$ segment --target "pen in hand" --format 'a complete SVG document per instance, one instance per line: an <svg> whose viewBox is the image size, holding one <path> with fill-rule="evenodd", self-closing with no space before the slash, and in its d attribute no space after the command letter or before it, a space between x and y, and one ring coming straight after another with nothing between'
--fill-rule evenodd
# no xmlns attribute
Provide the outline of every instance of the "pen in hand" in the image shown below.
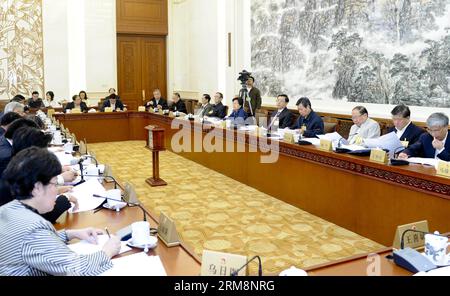
<svg viewBox="0 0 450 296"><path fill-rule="evenodd" d="M109 238L111 238L110 234L107 227L105 227L105 230Z"/></svg>

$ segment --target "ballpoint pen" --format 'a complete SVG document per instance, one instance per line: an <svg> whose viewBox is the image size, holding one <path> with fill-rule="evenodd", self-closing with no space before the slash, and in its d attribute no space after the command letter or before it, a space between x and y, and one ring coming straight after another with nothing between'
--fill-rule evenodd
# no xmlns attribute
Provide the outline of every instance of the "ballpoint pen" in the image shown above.
<svg viewBox="0 0 450 296"><path fill-rule="evenodd" d="M109 238L111 238L110 234L107 227L105 227L105 230Z"/></svg>

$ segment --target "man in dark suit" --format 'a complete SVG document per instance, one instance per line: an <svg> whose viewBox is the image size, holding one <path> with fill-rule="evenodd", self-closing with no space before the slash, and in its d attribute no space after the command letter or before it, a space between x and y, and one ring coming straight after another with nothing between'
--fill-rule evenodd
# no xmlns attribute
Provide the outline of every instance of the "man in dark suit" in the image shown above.
<svg viewBox="0 0 450 296"><path fill-rule="evenodd" d="M404 144L405 148L417 142L422 134L425 130L416 126L416 125L411 122L410 117L411 113L409 108L402 104L395 107L391 112L394 126L388 130L388 133L395 132L398 137Z"/></svg>
<svg viewBox="0 0 450 296"><path fill-rule="evenodd" d="M299 129L300 132L304 137L309 138L324 134L324 124L322 118L312 110L311 103L309 99L304 96L297 101L296 105L297 105L300 116L296 122L291 129Z"/></svg>
<svg viewBox="0 0 450 296"><path fill-rule="evenodd" d="M39 92L35 91L32 92L32 97L28 100L28 104L27 105L31 108L38 109L45 106L41 98L39 98Z"/></svg>
<svg viewBox="0 0 450 296"><path fill-rule="evenodd" d="M85 102L83 102L79 95L74 95L72 98L72 102L68 103L65 107L63 112L67 113L67 110L71 110L77 108L83 113L87 113L88 112L88 108Z"/></svg>
<svg viewBox="0 0 450 296"><path fill-rule="evenodd" d="M211 98L209 94L203 94L202 98L201 99L201 108L197 110L196 115L198 115L200 117L208 116L208 115L213 109L212 105L210 104Z"/></svg>
<svg viewBox="0 0 450 296"><path fill-rule="evenodd" d="M177 112L177 111L183 113L187 114L187 109L185 103L182 101L179 93L174 93L172 97L172 101L174 102L170 105L170 111Z"/></svg>
<svg viewBox="0 0 450 296"><path fill-rule="evenodd" d="M428 133L422 134L417 142L410 146L399 155L399 159L406 159L410 157L418 157L438 159L445 161L450 161L450 140L448 128L449 128L449 118L443 113L433 113L427 120L427 125Z"/></svg>
<svg viewBox="0 0 450 296"><path fill-rule="evenodd" d="M244 109L247 113L249 117L254 116L255 116L258 111L261 107L262 103L261 93L259 89L255 87L254 86L255 81L254 77L250 76L247 82L248 99L244 102Z"/></svg>
<svg viewBox="0 0 450 296"><path fill-rule="evenodd" d="M283 129L287 127L290 127L292 123L292 116L291 112L287 109L287 105L289 102L289 98L287 95L283 94L277 97L277 106L278 110L272 112L269 122L268 129L269 130L273 129L276 125L278 128Z"/></svg>
<svg viewBox="0 0 450 296"><path fill-rule="evenodd" d="M209 112L210 113L206 115L209 117L213 117L221 119L225 118L227 114L226 113L226 105L225 107L222 103L223 98L223 94L219 92L218 92L214 95L214 99L215 103L212 107L213 107L213 110Z"/></svg>
<svg viewBox="0 0 450 296"><path fill-rule="evenodd" d="M163 110L169 109L167 102L164 98L161 97L161 93L159 89L155 89L153 92L153 97L150 101L145 104L146 110L158 108L158 109Z"/></svg>
<svg viewBox="0 0 450 296"><path fill-rule="evenodd" d="M101 112L105 112L105 108L112 108L113 112L117 112L126 111L126 109L121 101L116 98L118 97L114 94L111 94L110 96L106 98L101 109Z"/></svg>

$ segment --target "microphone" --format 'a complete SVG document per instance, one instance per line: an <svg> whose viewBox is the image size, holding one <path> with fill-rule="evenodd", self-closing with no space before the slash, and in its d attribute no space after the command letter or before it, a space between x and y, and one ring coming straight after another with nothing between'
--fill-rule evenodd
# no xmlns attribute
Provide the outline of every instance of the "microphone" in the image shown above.
<svg viewBox="0 0 450 296"><path fill-rule="evenodd" d="M407 232L411 232L420 233L425 235L426 234L431 234L433 235L447 238L447 236L442 235L434 233L421 231L420 230L412 229L406 229L402 234L400 244L400 249L404 249L404 239L405 235Z"/></svg>
<svg viewBox="0 0 450 296"><path fill-rule="evenodd" d="M399 153L403 151L405 149L403 146L399 146L401 147L398 147L394 150L392 158L390 160L391 165L396 166L409 165L409 161L408 160L400 159L398 157Z"/></svg>
<svg viewBox="0 0 450 296"><path fill-rule="evenodd" d="M93 159L95 162L97 168L98 166L98 162L96 158L90 155L86 154L87 155L83 155L81 158L83 159L84 157L84 160L89 159Z"/></svg>
<svg viewBox="0 0 450 296"><path fill-rule="evenodd" d="M101 175L85 175L85 177L102 178L106 179L107 178L111 179L114 183L114 189L117 189L118 182L117 181L113 176Z"/></svg>
<svg viewBox="0 0 450 296"><path fill-rule="evenodd" d="M404 149L405 151L405 147L401 146L397 147L395 150L394 148L393 156L394 158L398 158L398 156Z"/></svg>
<svg viewBox="0 0 450 296"><path fill-rule="evenodd" d="M262 265L260 256L255 256L249 260L241 267L237 270L231 273L231 276L237 276L239 272L255 259L258 259L259 264L258 267L258 276L262 276Z"/></svg>
<svg viewBox="0 0 450 296"><path fill-rule="evenodd" d="M92 195L97 198L104 198L104 199L113 201L118 202L124 202L130 207L138 207L142 210L143 214L143 221L147 221L147 215L150 215L145 209L143 206L138 203L130 203L123 200L124 199L118 200L102 196L96 194Z"/></svg>

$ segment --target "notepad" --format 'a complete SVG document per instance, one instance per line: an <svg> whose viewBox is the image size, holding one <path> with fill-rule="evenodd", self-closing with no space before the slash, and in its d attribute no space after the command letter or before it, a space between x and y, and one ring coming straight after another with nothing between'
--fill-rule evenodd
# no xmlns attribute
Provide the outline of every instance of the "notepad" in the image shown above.
<svg viewBox="0 0 450 296"><path fill-rule="evenodd" d="M113 268L110 269L102 274L100 276L168 276L161 261L159 256L148 256L146 253L142 252L131 255L115 259L112 260Z"/></svg>
<svg viewBox="0 0 450 296"><path fill-rule="evenodd" d="M102 250L104 246L109 239L108 235L99 235L98 238L98 244L92 244L87 241L83 240L79 242L72 244L68 245L69 248L76 253L82 255L86 255L94 253ZM126 245L126 242L121 242L121 248L119 254L121 254L129 251L132 250L131 248Z"/></svg>
<svg viewBox="0 0 450 296"><path fill-rule="evenodd" d="M94 194L101 196L106 196L106 191L104 187L100 184L96 178L95 179L91 179L73 188L70 194L77 198L79 207L75 212L73 206L68 212L73 213L89 211L95 209L101 205L105 200L104 198L100 198L94 197Z"/></svg>

